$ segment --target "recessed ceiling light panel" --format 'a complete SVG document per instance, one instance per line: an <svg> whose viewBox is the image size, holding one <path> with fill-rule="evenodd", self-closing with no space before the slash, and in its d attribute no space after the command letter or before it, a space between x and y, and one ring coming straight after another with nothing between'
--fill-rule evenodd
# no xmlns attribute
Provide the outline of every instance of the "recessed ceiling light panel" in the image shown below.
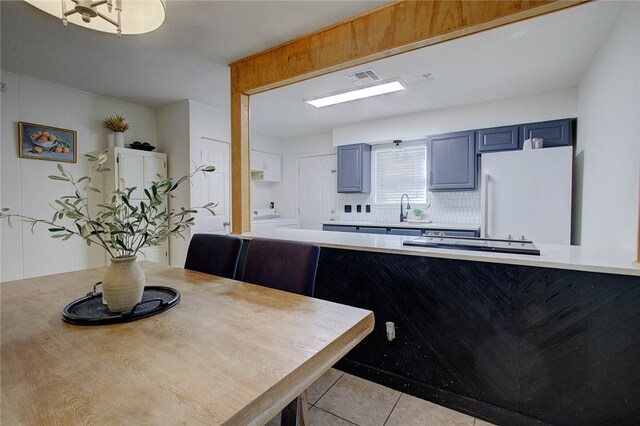
<svg viewBox="0 0 640 426"><path fill-rule="evenodd" d="M305 101L314 107L318 108L365 98L385 94L407 89L399 80L393 80L362 88L342 92L310 100Z"/></svg>

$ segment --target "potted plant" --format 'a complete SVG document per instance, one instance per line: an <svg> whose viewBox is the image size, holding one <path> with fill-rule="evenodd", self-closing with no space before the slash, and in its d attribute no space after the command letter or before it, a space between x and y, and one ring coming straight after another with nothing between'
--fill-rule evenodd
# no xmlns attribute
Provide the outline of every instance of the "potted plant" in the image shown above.
<svg viewBox="0 0 640 426"><path fill-rule="evenodd" d="M67 182L71 187L71 194L55 200L53 217L49 220L30 217L12 213L6 208L0 208L0 219L15 217L32 224L32 228L38 224L48 225L53 238L61 238L63 242L74 236L84 239L88 246L97 245L103 248L111 258L111 263L102 282L103 293L110 311L118 313L129 311L141 300L145 282L144 273L136 261L136 256L141 248L162 243L172 236L181 236L184 231L194 224L195 219L190 215L197 213L197 209L204 209L215 215L212 209L217 205L212 202L198 208L165 209L168 199L173 197L172 193L183 184L188 182L197 173L207 173L215 170L215 166L201 166L192 173L177 180L167 178L152 182L150 188L144 190L145 198L141 201L131 201L131 195L135 188L127 188L115 191L109 201L99 204L97 213L90 212L89 203L89 191L101 192L95 185L96 175L109 170L103 166L107 160L107 153L103 152L97 156L87 155L89 161L95 163L91 168L88 175L76 179L58 163L59 174L48 176L53 180Z"/></svg>
<svg viewBox="0 0 640 426"><path fill-rule="evenodd" d="M116 147L124 147L124 134L129 128L129 123L127 123L123 115L119 114L115 114L107 117L103 120L104 127L112 131L114 136L114 142Z"/></svg>

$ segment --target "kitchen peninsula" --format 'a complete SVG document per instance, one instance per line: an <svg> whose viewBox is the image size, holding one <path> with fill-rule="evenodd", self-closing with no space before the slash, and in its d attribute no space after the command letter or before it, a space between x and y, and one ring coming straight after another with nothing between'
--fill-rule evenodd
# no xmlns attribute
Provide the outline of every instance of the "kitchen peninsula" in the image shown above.
<svg viewBox="0 0 640 426"><path fill-rule="evenodd" d="M245 234L243 238L263 237L316 243L322 247L314 297L372 310L375 315L375 330L338 364L339 368L376 382L499 424L601 424L607 422L630 424L639 422L640 342L640 267L633 265L633 253L620 250L538 244L542 255L536 256L402 246L403 241L414 237L285 229ZM386 322L394 323L396 337L389 342L386 333Z"/></svg>

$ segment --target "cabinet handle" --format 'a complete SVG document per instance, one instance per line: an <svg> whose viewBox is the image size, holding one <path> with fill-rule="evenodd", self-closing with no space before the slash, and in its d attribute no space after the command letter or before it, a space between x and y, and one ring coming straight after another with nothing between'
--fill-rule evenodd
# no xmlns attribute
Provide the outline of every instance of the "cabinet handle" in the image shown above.
<svg viewBox="0 0 640 426"><path fill-rule="evenodd" d="M360 182L361 178L359 174L357 177L357 186L360 187Z"/></svg>
<svg viewBox="0 0 640 426"><path fill-rule="evenodd" d="M431 185L432 181L433 172L431 170L429 173L429 180L428 184Z"/></svg>

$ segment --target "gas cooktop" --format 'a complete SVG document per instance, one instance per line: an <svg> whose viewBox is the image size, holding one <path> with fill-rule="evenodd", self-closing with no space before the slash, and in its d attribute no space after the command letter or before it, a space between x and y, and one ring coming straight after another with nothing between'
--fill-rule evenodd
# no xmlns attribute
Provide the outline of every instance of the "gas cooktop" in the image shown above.
<svg viewBox="0 0 640 426"><path fill-rule="evenodd" d="M404 241L403 245L410 246L429 247L436 248L483 251L509 253L535 255L540 255L540 252L533 242L525 239L515 240L517 239L508 239L504 240L500 239L460 237L434 236L428 235L413 239Z"/></svg>

